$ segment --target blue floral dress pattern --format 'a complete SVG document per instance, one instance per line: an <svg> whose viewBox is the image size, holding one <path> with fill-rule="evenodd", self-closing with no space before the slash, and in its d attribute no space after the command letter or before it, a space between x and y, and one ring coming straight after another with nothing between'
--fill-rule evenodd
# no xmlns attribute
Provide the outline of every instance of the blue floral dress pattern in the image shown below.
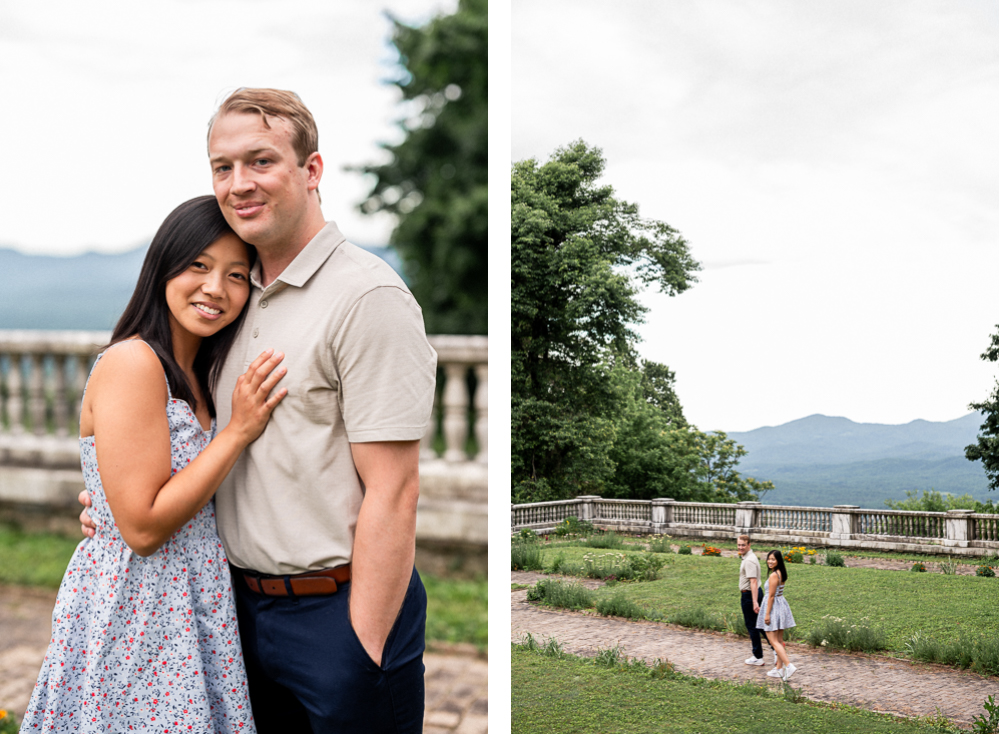
<svg viewBox="0 0 1000 734"><path fill-rule="evenodd" d="M142 732L183 733L255 732L249 698L227 558L217 532L213 499L148 558L135 554L123 540L108 505L97 466L94 436L79 439L83 474L93 504L89 512L98 527L94 539L84 539L73 554L60 588L52 617L52 637L20 732ZM204 449L217 430L204 431L187 403L171 397L168 386L167 414L170 431L172 476L185 467Z"/></svg>

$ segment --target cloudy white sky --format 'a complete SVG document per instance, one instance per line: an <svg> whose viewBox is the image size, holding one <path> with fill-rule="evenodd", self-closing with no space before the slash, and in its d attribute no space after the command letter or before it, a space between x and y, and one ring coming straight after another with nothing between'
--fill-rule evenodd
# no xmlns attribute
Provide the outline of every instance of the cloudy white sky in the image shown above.
<svg viewBox="0 0 1000 734"><path fill-rule="evenodd" d="M998 227L998 125L1000 118L997 5L979 0L836 0L717 0L709 4L669 0L623 2L514 0L512 8L512 159L545 158L558 146L580 138L603 149L608 163L604 180L649 217L665 221L681 232L704 267L699 284L675 299L647 293L643 300L650 308L639 352L676 370L678 392L688 418L704 430L748 430L820 413L879 423L952 420L967 413L967 403L984 398L992 385L992 367L978 359L1000 314Z"/></svg>
<svg viewBox="0 0 1000 734"><path fill-rule="evenodd" d="M269 86L297 91L316 117L325 169L323 184L324 213L357 242L384 244L393 225L387 217L362 217L355 206L370 190L361 175L342 171L343 166L381 160L377 142L397 140L398 92L382 81L394 75L395 52L388 41L392 26L383 13L387 9L405 22L419 23L456 7L456 0L377 0L373 2L329 2L314 0L162 0L156 3L102 0L84 3L56 0L42 3L0 2L0 87L4 93L4 113L0 118L0 136L5 142L5 176L0 179L0 246L36 253L73 254L88 250L111 252L127 250L147 242L167 213L187 198L211 192L205 144L207 121L220 100L238 86Z"/></svg>

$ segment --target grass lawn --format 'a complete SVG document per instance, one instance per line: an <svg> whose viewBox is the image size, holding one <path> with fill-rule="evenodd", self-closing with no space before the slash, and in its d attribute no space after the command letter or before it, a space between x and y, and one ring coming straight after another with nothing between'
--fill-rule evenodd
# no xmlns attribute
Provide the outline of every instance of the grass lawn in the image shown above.
<svg viewBox="0 0 1000 734"><path fill-rule="evenodd" d="M473 643L481 650L485 650L488 638L487 627L487 582L484 577L471 580L453 579L421 574L428 595L428 609L426 635L428 641ZM38 586L53 589L58 588L71 556L80 541L53 534L22 533L8 526L0 525L0 584Z"/></svg>
<svg viewBox="0 0 1000 734"><path fill-rule="evenodd" d="M841 568L804 564L788 564L789 577L785 592L798 626L800 638L825 615L840 617L853 624L868 616L871 625L882 626L888 637L890 649L896 653L904 654L906 642L917 630L942 641L952 639L965 632L978 636L986 633L996 637L998 626L997 611L1000 600L998 579L930 573L916 573L859 568ZM597 590L598 597L620 594L641 606L666 615L699 607L719 616L725 615L742 624L737 583L739 559L734 557L711 557L658 554L667 561L656 581L641 583L621 583ZM567 546L543 549L543 564L548 568L560 553L568 563L583 564L583 555L617 552Z"/></svg>
<svg viewBox="0 0 1000 734"><path fill-rule="evenodd" d="M609 669L596 666L593 660L570 657L556 659L516 646L512 647L511 696L511 731L520 734L548 733L601 734L608 732L635 734L666 732L682 734L775 734L828 734L832 732L916 734L943 731L937 725L911 720L903 720L847 707L787 701L780 692L767 693L759 686L740 686L725 682L686 677L655 679L647 672L631 669Z"/></svg>
<svg viewBox="0 0 1000 734"><path fill-rule="evenodd" d="M829 548L845 557L899 560L935 564L943 560L952 560L961 564L979 566L983 561L983 557L993 557L992 565L997 565L996 554L983 550L984 556L976 557L952 556L947 554L935 555L889 552L862 549L840 548ZM671 544L680 546L689 545L693 547L705 544L725 550L736 551L737 547L735 540L711 539L664 536ZM782 550L789 548L790 544L769 545L765 540L754 544L754 550L759 558L763 558L769 550L776 548ZM622 537L626 545L636 550L642 550L646 543L645 538L623 535ZM566 547L578 545L578 539L561 540L558 536L551 535L548 547ZM828 549L822 546L814 546L820 556Z"/></svg>
<svg viewBox="0 0 1000 734"><path fill-rule="evenodd" d="M37 586L53 589L58 588L71 556L83 537L72 539L52 534L25 534L5 525L0 525L0 583L16 585Z"/></svg>
<svg viewBox="0 0 1000 734"><path fill-rule="evenodd" d="M421 574L428 598L426 637L427 641L459 642L474 643L481 652L486 650L488 639L487 604L487 582L485 577L477 577L473 580L451 579Z"/></svg>

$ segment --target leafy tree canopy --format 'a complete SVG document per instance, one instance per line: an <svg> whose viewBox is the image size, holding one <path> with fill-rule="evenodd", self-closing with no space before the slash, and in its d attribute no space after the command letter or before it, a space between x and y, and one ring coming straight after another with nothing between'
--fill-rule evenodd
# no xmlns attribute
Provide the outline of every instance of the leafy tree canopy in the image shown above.
<svg viewBox="0 0 1000 734"><path fill-rule="evenodd" d="M917 491L906 491L906 500L885 500L885 505L891 509L913 511L936 512L944 512L955 509L967 509L979 513L995 514L998 508L990 501L984 503L980 502L968 494L957 496L947 493L943 494L933 489L929 491L925 490L919 495Z"/></svg>
<svg viewBox="0 0 1000 734"><path fill-rule="evenodd" d="M414 294L422 308L429 333L486 334L487 321L487 0L460 0L455 14L439 16L423 27L410 27L394 19L393 42L399 52L403 75L393 83L401 90L408 116L398 122L406 137L399 145L381 145L392 155L388 164L363 166L360 170L375 175L375 185L361 208L364 213L390 212L399 219L390 241L400 254Z"/></svg>
<svg viewBox="0 0 1000 734"><path fill-rule="evenodd" d="M654 285L669 296L685 292L695 281L699 268L681 234L663 222L641 218L637 206L616 198L613 188L597 184L606 164L600 150L580 141L559 149L544 164L532 159L514 163L511 182L511 264L512 456L514 502L540 501L593 493L608 497L748 500L771 485L739 477L734 465L745 451L722 434L708 435L687 424L674 389L674 373L664 364L638 360L634 325L643 321L646 310L636 297L643 286Z"/></svg>
<svg viewBox="0 0 1000 734"><path fill-rule="evenodd" d="M1000 412L1000 387L995 379L993 391L985 401L968 405L970 409L981 412L985 418L977 438L977 443L965 447L966 458L971 461L982 461L991 489L998 489L998 420L998 412ZM981 355L981 359L996 363L1000 349L1000 324L997 333L992 334L990 347Z"/></svg>

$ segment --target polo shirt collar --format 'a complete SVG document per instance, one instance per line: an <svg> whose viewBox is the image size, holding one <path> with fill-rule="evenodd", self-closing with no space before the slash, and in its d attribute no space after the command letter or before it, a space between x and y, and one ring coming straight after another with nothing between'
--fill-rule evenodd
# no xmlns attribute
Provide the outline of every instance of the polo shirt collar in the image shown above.
<svg viewBox="0 0 1000 734"><path fill-rule="evenodd" d="M275 280L266 288L261 284L260 273L260 260L255 264L250 274L251 284L265 291L275 289L277 285L301 287L314 275L329 257L346 239L334 222L330 221L313 238Z"/></svg>

